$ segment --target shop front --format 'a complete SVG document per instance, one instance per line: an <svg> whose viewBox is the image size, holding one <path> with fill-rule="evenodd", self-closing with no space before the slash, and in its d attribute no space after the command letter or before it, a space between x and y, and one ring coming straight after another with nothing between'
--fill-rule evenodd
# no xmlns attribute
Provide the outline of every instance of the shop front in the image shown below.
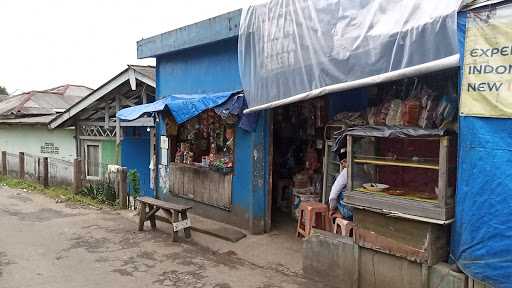
<svg viewBox="0 0 512 288"><path fill-rule="evenodd" d="M459 89L459 60L457 38L457 15L459 1L432 2L420 1L375 1L349 4L345 1L297 1L286 7L275 1L248 9L241 21L239 55L242 79L249 107L245 112L271 111L273 120L270 130L272 135L271 204L271 223L279 225L283 217L290 217L298 235L304 235L301 227L308 225L333 233L332 227L319 220L328 208L330 220L350 228L347 233L329 244L331 248L348 245L350 253L336 254L343 249L331 251L339 262L331 264L349 263L342 268L354 274L353 279L344 279L346 287L429 287L429 274L437 264L448 261L450 249L450 229L455 217L457 177ZM316 252L320 255L329 254L321 251L304 252L313 258L304 258L305 267L326 271L332 268L322 260L314 258ZM313 221L301 216L307 211L318 211ZM393 267L412 267L409 274ZM323 236L311 242L313 246L327 238Z"/></svg>

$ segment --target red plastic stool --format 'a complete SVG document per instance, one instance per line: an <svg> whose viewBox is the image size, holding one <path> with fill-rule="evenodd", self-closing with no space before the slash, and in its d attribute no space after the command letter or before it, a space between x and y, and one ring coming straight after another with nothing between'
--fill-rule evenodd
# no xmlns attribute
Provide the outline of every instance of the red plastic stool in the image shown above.
<svg viewBox="0 0 512 288"><path fill-rule="evenodd" d="M330 223L329 210L327 205L317 202L304 202L300 205L299 209L297 229L297 237L309 237L312 228L315 228L327 231L330 231Z"/></svg>

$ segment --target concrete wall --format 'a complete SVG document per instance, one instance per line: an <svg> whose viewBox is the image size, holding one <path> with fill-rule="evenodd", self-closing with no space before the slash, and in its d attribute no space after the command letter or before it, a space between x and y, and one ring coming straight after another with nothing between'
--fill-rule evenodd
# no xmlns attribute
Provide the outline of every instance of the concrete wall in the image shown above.
<svg viewBox="0 0 512 288"><path fill-rule="evenodd" d="M267 174L268 136L266 130L267 124L265 114L262 114L259 120L257 131L252 134L237 128L235 143L235 159L232 198L233 209L229 212L195 202L180 199L178 200L195 206L194 213L250 230L253 233L263 233L266 207L267 183ZM190 94L232 91L241 89L241 83L238 66L237 38L226 40L157 57L157 96L162 97L174 94ZM158 195L163 199L177 201L168 192L166 182L168 178L168 168L160 166L159 171L159 188ZM157 124L158 135L164 135L165 131L160 125L165 122L161 121Z"/></svg>
<svg viewBox="0 0 512 288"><path fill-rule="evenodd" d="M355 287L368 288L415 287L420 288L424 287L449 288L464 288L467 280L464 274L452 272L447 264L442 263L428 268L427 283L423 283L422 270L422 265L408 260L361 247L355 246L351 238L344 237L323 231L314 230L311 236L304 241L303 270L306 277L317 279L338 287L349 288Z"/></svg>
<svg viewBox="0 0 512 288"><path fill-rule="evenodd" d="M11 125L0 125L0 150L7 151L11 153L16 153L23 152L38 156L55 158L67 161L72 161L76 158L74 134L74 130L70 129L60 129L50 130L45 126Z"/></svg>

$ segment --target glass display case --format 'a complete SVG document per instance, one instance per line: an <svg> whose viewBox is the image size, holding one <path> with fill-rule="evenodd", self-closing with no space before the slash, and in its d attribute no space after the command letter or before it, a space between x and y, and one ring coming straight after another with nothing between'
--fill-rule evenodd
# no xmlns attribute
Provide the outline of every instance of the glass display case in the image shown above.
<svg viewBox="0 0 512 288"><path fill-rule="evenodd" d="M329 196L332 186L336 180L337 175L340 173L340 163L336 153L332 151L335 144L335 135L336 131L346 130L347 126L331 123L325 126L324 133L324 141L325 145L324 149L323 170L323 185L322 202L327 205Z"/></svg>
<svg viewBox="0 0 512 288"><path fill-rule="evenodd" d="M361 208L387 214L393 214L425 221L436 222L450 221L454 215L454 200L456 165L456 149L455 137L444 136L422 137L397 137L391 138L354 135L347 135L348 188L343 198L347 204L357 208Z"/></svg>

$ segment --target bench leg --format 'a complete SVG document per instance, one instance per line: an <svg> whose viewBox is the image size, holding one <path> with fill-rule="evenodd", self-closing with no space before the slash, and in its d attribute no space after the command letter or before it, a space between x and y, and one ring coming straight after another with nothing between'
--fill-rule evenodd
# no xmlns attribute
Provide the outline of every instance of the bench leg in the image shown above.
<svg viewBox="0 0 512 288"><path fill-rule="evenodd" d="M179 222L179 216L178 212L174 211L172 211L172 219L171 223L175 223ZM172 233L173 237L172 241L175 242L177 241L178 237L178 232L180 231L174 231L174 227L175 226L171 225L172 229Z"/></svg>
<svg viewBox="0 0 512 288"><path fill-rule="evenodd" d="M176 242L177 240L177 235L178 234L174 233L174 225L173 227L174 219L174 215L177 213L174 213L167 209L161 209L164 211L168 218L171 225L171 231L172 229L171 237L173 242Z"/></svg>
<svg viewBox="0 0 512 288"><path fill-rule="evenodd" d="M139 205L139 211L140 209L139 218L139 225L138 229L139 231L143 231L144 229L144 224L146 220L146 204L142 202L140 202Z"/></svg>
<svg viewBox="0 0 512 288"><path fill-rule="evenodd" d="M184 227L185 238L187 238L187 239L191 238L191 227L186 227L185 229ZM181 220L183 221L188 219L188 216L187 211L183 211L181 215L182 219Z"/></svg>
<svg viewBox="0 0 512 288"><path fill-rule="evenodd" d="M156 229L156 216L155 218L156 211L152 211L155 209L153 205L147 205L149 206L149 210L151 215L150 215L149 219L151 226L152 230L155 231Z"/></svg>

